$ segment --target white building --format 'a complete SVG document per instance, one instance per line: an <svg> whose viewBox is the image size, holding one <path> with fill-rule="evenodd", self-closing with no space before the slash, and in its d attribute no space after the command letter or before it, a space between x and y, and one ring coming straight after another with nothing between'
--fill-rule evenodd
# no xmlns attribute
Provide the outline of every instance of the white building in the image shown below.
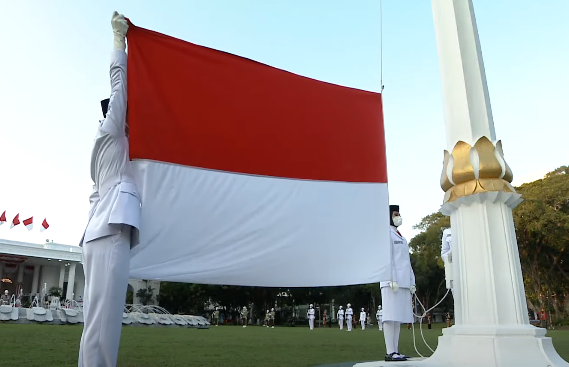
<svg viewBox="0 0 569 367"><path fill-rule="evenodd" d="M0 280L0 293L7 289L10 294L15 294L18 289L22 289L24 296L39 296L44 288L48 291L53 287L63 288L63 298L82 301L85 282L82 260L82 248L78 246L72 246L48 242L40 244L13 241L0 239ZM160 282L135 279L129 279L128 291L133 292L134 303L139 303L136 294L139 289L145 289L149 286L154 288L153 295L159 295ZM150 304L156 304L155 297Z"/></svg>

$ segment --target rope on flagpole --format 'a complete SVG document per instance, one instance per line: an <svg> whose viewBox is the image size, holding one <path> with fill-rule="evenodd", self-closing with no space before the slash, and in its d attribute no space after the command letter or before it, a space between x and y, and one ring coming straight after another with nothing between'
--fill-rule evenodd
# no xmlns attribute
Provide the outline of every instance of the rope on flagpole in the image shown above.
<svg viewBox="0 0 569 367"><path fill-rule="evenodd" d="M383 78L383 26L382 5L382 0L380 0L380 79L381 89L380 93L382 93L384 89Z"/></svg>

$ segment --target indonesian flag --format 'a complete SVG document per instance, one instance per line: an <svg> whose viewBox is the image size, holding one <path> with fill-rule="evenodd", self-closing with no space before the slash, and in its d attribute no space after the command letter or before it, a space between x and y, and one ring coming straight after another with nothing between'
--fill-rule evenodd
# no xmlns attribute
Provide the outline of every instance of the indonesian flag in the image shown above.
<svg viewBox="0 0 569 367"><path fill-rule="evenodd" d="M31 217L23 221L23 223L29 231L33 229L33 217Z"/></svg>
<svg viewBox="0 0 569 367"><path fill-rule="evenodd" d="M49 228L49 225L45 218L42 223L42 225L40 229L40 232L42 232Z"/></svg>
<svg viewBox="0 0 569 367"><path fill-rule="evenodd" d="M19 217L19 213L17 214L16 215L12 221L10 229L11 228L12 228L18 225L19 223L20 225Z"/></svg>
<svg viewBox="0 0 569 367"><path fill-rule="evenodd" d="M128 34L128 97L131 157L142 202L140 242L132 251L130 276L134 278L212 284L281 287L312 287L370 283L390 279L390 238L385 143L380 94L335 85L300 76L231 54L200 46L131 25Z"/></svg>
<svg viewBox="0 0 569 367"><path fill-rule="evenodd" d="M0 217L0 225L1 225L7 222L6 215L6 211L4 211Z"/></svg>

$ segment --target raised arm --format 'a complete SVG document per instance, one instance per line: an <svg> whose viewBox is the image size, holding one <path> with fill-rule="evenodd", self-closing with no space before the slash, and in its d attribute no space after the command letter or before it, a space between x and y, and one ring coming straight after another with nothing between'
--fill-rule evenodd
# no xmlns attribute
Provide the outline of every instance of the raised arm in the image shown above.
<svg viewBox="0 0 569 367"><path fill-rule="evenodd" d="M119 14L115 11L113 14L111 22L114 36L114 49L112 55L110 68L111 92L108 110L102 126L103 130L114 136L120 137L125 135L127 100L127 86L126 73L127 61L125 36L128 30L128 24L123 14Z"/></svg>

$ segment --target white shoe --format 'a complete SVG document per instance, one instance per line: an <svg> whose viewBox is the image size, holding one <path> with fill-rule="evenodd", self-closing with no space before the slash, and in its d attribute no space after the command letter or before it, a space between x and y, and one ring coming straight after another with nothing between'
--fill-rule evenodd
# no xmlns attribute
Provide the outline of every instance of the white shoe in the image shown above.
<svg viewBox="0 0 569 367"><path fill-rule="evenodd" d="M275 328L273 325L272 328Z"/></svg>

